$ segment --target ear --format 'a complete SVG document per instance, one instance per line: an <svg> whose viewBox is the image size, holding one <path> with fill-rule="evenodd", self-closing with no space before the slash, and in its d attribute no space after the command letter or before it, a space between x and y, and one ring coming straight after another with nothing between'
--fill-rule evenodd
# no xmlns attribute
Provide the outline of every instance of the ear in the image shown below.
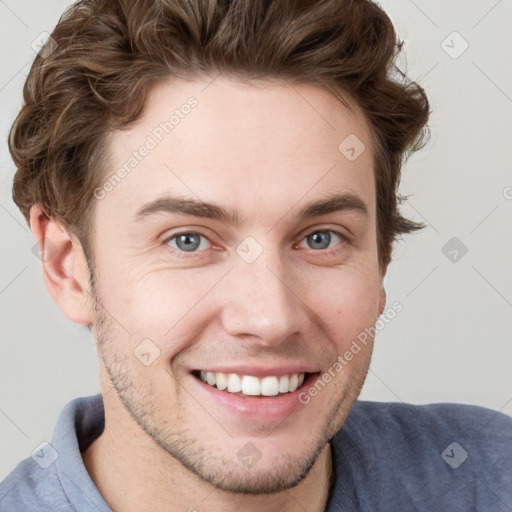
<svg viewBox="0 0 512 512"><path fill-rule="evenodd" d="M42 264L44 282L48 291L63 314L70 320L76 323L90 325L93 321L89 280L89 270L81 244L76 238L69 234L65 228L57 221L46 214L39 205L32 205L30 213L30 227L39 247L39 254Z"/></svg>
<svg viewBox="0 0 512 512"><path fill-rule="evenodd" d="M386 292L384 283L384 279L386 275L387 269L387 265L382 268L381 275L381 279L379 295L379 317L383 313L385 308L386 302Z"/></svg>
<svg viewBox="0 0 512 512"><path fill-rule="evenodd" d="M383 282L379 293L379 317L383 313L385 308L386 302L386 293Z"/></svg>

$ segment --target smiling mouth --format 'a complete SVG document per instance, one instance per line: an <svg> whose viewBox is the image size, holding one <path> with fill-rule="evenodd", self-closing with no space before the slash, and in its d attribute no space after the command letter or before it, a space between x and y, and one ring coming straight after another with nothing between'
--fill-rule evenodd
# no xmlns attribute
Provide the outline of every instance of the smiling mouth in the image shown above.
<svg viewBox="0 0 512 512"><path fill-rule="evenodd" d="M246 398L268 398L280 396L292 393L304 386L309 377L318 373L294 373L277 376L268 376L260 378L250 375L243 375L232 373L212 372L193 370L192 375L206 384L219 390Z"/></svg>

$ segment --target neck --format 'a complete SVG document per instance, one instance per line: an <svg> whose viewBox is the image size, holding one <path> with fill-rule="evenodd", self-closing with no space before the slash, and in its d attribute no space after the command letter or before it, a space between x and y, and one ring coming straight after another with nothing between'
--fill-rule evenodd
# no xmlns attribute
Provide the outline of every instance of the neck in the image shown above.
<svg viewBox="0 0 512 512"><path fill-rule="evenodd" d="M296 487L274 494L257 495L235 494L218 489L191 472L156 444L130 418L126 418L128 422L109 422L107 403L105 403L105 431L82 454L85 465L93 481L109 506L113 511L133 512L150 509L154 512L175 512L207 510L211 512L234 512L243 508L244 512L268 511L285 512L301 509L311 512L324 512L327 503L332 472L331 449L329 443L325 446L309 473ZM127 415L126 411L118 410L114 416L118 418L123 415ZM116 428L121 423L124 428Z"/></svg>

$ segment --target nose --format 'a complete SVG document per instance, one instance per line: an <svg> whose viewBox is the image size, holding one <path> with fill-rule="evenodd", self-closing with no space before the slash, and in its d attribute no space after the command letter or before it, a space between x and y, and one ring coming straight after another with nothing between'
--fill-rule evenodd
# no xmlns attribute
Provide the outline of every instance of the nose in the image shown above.
<svg viewBox="0 0 512 512"><path fill-rule="evenodd" d="M289 273L285 272L282 264L279 258L264 253L253 263L240 262L229 274L228 279L224 283L225 305L221 315L223 327L227 333L233 336L249 336L256 337L260 344L270 346L279 345L292 335L304 331L309 315L309 311L292 280Z"/></svg>

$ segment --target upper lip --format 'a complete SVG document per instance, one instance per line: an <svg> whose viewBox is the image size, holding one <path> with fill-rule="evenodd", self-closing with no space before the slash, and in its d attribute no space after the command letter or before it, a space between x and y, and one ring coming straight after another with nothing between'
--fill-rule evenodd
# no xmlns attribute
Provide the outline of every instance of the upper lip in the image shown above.
<svg viewBox="0 0 512 512"><path fill-rule="evenodd" d="M268 376L278 376L303 373L315 373L321 370L317 367L310 364L292 364L288 363L277 366L269 367L265 367L253 365L235 365L210 366L202 368L195 368L190 371L202 371L206 372L245 375L261 378Z"/></svg>

